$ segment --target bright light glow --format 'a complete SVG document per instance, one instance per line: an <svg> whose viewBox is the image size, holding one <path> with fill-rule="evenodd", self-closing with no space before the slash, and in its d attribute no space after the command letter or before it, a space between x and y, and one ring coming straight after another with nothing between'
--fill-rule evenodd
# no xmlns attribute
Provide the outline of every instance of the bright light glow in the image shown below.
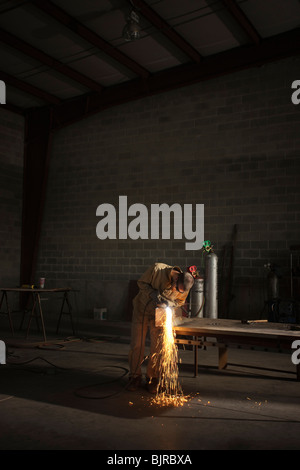
<svg viewBox="0 0 300 470"><path fill-rule="evenodd" d="M157 363L159 374L159 382L156 396L151 403L163 406L171 405L176 406L182 406L188 400L184 396L178 380L178 350L174 340L173 323L173 313L171 308L167 307L165 310L165 317L163 323L162 332L159 338L159 349L160 353L155 357Z"/></svg>

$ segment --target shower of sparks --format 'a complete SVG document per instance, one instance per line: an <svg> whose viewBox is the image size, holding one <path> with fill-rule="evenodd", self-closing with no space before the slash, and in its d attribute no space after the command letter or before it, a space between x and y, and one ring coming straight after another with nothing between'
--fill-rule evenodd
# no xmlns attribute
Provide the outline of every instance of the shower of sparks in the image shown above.
<svg viewBox="0 0 300 470"><path fill-rule="evenodd" d="M182 406L188 399L183 394L178 378L179 371L178 370L178 350L174 338L172 315L172 310L168 307L165 309L166 313L163 320L162 331L159 340L160 354L156 355L155 359L157 363L159 375L159 381L156 396L153 398L152 403L160 406Z"/></svg>

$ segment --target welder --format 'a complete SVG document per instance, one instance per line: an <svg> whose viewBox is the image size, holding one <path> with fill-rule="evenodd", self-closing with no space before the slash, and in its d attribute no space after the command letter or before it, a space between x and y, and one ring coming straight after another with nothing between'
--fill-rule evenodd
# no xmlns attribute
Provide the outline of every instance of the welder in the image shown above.
<svg viewBox="0 0 300 470"><path fill-rule="evenodd" d="M191 273L182 271L180 267L172 266L162 263L155 263L144 273L138 281L139 292L133 300L133 314L132 321L131 342L129 354L129 359L130 375L127 389L133 391L139 388L142 384L142 374L141 365L144 360L144 355L146 336L149 328L150 342L150 353L147 364L146 383L147 388L150 393L156 393L158 384L158 372L156 364L158 361L154 360L155 355L159 354L158 347L158 340L161 329L155 326L155 311L156 307L164 307L168 306L172 308L181 307L184 303L194 282L194 279Z"/></svg>

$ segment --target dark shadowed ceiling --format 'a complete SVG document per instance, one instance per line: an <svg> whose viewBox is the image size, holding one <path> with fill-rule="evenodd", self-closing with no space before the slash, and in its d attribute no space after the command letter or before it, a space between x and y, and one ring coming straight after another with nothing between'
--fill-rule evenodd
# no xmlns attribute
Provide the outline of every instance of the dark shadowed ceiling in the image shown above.
<svg viewBox="0 0 300 470"><path fill-rule="evenodd" d="M299 27L300 23L300 0L50 0L0 0L0 78L6 83L7 107L20 113L36 107L51 106L55 111L58 126L83 116L117 104L182 86L247 67L254 66L300 53ZM134 25L134 30L139 29L140 39L127 40L122 33L133 9L139 26Z"/></svg>

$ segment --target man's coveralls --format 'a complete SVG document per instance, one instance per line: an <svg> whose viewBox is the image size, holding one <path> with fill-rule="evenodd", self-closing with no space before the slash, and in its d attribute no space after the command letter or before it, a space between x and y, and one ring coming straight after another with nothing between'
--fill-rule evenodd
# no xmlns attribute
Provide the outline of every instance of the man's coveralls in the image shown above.
<svg viewBox="0 0 300 470"><path fill-rule="evenodd" d="M149 379L154 378L158 378L158 373L153 356L156 353L160 353L157 350L159 335L161 331L160 327L155 327L155 309L157 305L167 299L169 307L181 307L185 302L188 292L181 293L172 287L172 280L171 275L173 271L182 272L179 267L173 267L163 263L155 263L146 271L138 281L139 292L133 300L133 311L131 341L129 356L130 376L141 376L141 365L144 359L144 353L146 336L148 328L150 333L150 354L147 366L147 376Z"/></svg>

